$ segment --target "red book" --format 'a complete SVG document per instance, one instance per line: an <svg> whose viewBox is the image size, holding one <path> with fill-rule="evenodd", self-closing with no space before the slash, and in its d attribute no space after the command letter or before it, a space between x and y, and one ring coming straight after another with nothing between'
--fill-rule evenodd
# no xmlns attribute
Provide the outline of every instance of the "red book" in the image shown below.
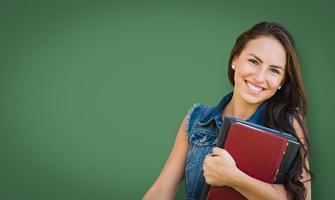
<svg viewBox="0 0 335 200"><path fill-rule="evenodd" d="M248 175L260 180L270 183L283 183L285 175L289 169L300 147L300 146L295 137L289 134L255 124L235 118L225 117L216 146L225 149L231 154L235 161L238 168ZM210 186L205 184L202 194L201 199L212 200L246 200L246 198L238 192L232 188L227 186L220 187Z"/></svg>

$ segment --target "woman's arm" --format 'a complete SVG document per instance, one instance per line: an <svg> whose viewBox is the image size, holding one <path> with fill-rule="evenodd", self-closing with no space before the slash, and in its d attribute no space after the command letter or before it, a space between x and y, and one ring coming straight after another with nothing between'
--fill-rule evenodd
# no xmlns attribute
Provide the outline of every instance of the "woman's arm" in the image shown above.
<svg viewBox="0 0 335 200"><path fill-rule="evenodd" d="M283 185L281 184L271 184L261 181L250 176L240 171L239 176L238 174L239 179L237 179L238 181L232 187L239 192L248 199L251 200L288 200L289 198L285 189Z"/></svg>
<svg viewBox="0 0 335 200"><path fill-rule="evenodd" d="M171 152L165 164L165 165L156 181L146 193L143 198L143 200L168 200L173 199L178 188L178 186L183 176L186 161L188 146L188 142L186 136L185 129L187 117L185 117L181 125L177 134L175 142Z"/></svg>
<svg viewBox="0 0 335 200"><path fill-rule="evenodd" d="M232 187L239 192L249 200L272 200L281 199L285 200L290 199L287 195L287 192L282 184L271 184L261 181L250 176L246 174L237 168L234 160L231 156L226 150L219 148L214 148L212 155L217 155L213 157L214 156L207 155L204 163L204 175L207 183L211 185L217 186L221 186L226 185ZM310 176L304 168L301 181L305 183L304 184L307 190L307 194L306 199L309 200L311 199L311 184L310 180L309 182ZM299 124L296 120L293 122L293 126L300 140L304 143L303 133ZM307 166L309 166L308 160L306 161Z"/></svg>

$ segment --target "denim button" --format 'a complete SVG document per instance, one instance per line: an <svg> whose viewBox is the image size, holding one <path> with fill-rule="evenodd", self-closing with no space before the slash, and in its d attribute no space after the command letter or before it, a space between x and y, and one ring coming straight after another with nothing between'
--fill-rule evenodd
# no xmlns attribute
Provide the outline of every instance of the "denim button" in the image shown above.
<svg viewBox="0 0 335 200"><path fill-rule="evenodd" d="M204 135L200 141L202 143L206 141L207 137L207 135L205 135L205 137Z"/></svg>

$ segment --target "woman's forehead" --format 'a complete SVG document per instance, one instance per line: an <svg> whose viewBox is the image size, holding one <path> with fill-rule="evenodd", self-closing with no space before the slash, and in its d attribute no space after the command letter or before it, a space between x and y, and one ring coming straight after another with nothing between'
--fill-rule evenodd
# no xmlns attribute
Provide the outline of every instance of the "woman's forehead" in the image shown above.
<svg viewBox="0 0 335 200"><path fill-rule="evenodd" d="M286 53L284 48L281 43L277 40L273 38L269 37L259 37L259 38L251 40L248 42L242 52L243 55L246 56L251 55L255 55L259 58L265 63L269 65L273 65L280 66L284 67L286 62Z"/></svg>

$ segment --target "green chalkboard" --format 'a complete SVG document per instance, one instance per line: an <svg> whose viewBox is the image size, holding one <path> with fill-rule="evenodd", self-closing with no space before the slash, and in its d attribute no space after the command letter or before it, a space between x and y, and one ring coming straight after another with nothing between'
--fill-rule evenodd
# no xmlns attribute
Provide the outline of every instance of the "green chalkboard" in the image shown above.
<svg viewBox="0 0 335 200"><path fill-rule="evenodd" d="M334 193L332 181L335 177L331 170L335 164L334 147L335 132L331 129L335 98L334 86L335 24L334 4L325 0L311 2L303 1L110 1L28 1L1 1L0 14L0 199L13 200L65 200L140 199L157 178L169 154L181 121L192 104L198 102L214 105L231 89L226 72L229 53L237 36L251 26L261 21L277 21L286 26L295 38L302 65L302 71L309 102L308 124L312 143L313 158L311 164L316 178L313 184L313 199L329 199ZM185 199L185 186L182 182L175 199Z"/></svg>

